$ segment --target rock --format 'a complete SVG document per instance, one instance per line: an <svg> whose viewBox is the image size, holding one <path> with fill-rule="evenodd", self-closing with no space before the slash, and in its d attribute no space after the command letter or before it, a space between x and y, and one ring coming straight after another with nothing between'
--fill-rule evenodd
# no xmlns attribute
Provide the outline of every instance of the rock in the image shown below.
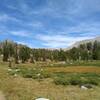
<svg viewBox="0 0 100 100"><path fill-rule="evenodd" d="M50 99L42 98L38 98L36 99L34 100L48 100Z"/></svg>
<svg viewBox="0 0 100 100"><path fill-rule="evenodd" d="M88 88L89 89L94 87L90 84L85 84L84 86Z"/></svg>
<svg viewBox="0 0 100 100"><path fill-rule="evenodd" d="M38 78L41 74L39 73L37 74Z"/></svg>
<svg viewBox="0 0 100 100"><path fill-rule="evenodd" d="M13 70L9 68L8 71L12 71Z"/></svg>
<svg viewBox="0 0 100 100"><path fill-rule="evenodd" d="M88 88L84 86L81 86L81 89L87 90Z"/></svg>
<svg viewBox="0 0 100 100"><path fill-rule="evenodd" d="M17 77L17 74L14 74L14 77Z"/></svg>
<svg viewBox="0 0 100 100"><path fill-rule="evenodd" d="M82 87L80 88L85 90L93 88L94 87L90 84L85 84L81 86Z"/></svg>
<svg viewBox="0 0 100 100"><path fill-rule="evenodd" d="M43 69L40 70L43 71Z"/></svg>
<svg viewBox="0 0 100 100"><path fill-rule="evenodd" d="M14 70L17 72L18 72L21 70L19 69Z"/></svg>

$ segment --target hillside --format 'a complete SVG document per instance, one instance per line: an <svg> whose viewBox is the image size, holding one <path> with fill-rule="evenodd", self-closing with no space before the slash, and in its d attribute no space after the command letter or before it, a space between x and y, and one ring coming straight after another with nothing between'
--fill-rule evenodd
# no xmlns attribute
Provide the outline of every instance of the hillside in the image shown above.
<svg viewBox="0 0 100 100"><path fill-rule="evenodd" d="M79 41L75 43L71 46L67 48L63 49L66 50L68 50L74 47L77 47L81 44L85 44L89 42L90 42L94 43L92 42L96 41L100 42L100 36L97 37L92 39L90 39Z"/></svg>

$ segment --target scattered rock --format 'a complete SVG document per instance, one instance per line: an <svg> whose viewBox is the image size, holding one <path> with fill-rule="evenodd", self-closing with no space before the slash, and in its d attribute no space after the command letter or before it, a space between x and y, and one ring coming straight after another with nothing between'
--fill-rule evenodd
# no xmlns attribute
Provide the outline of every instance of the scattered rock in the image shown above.
<svg viewBox="0 0 100 100"><path fill-rule="evenodd" d="M43 69L40 70L43 71Z"/></svg>
<svg viewBox="0 0 100 100"><path fill-rule="evenodd" d="M19 69L14 70L17 72L18 72L21 70Z"/></svg>
<svg viewBox="0 0 100 100"><path fill-rule="evenodd" d="M48 100L50 99L42 98L38 98L36 99L34 100Z"/></svg>
<svg viewBox="0 0 100 100"><path fill-rule="evenodd" d="M86 85L82 85L81 88L82 89L86 90L89 89L93 88L94 87L90 84L84 84Z"/></svg>
<svg viewBox="0 0 100 100"><path fill-rule="evenodd" d="M9 68L8 71L12 71L13 70Z"/></svg>
<svg viewBox="0 0 100 100"><path fill-rule="evenodd" d="M17 77L17 74L14 74L14 77Z"/></svg>
<svg viewBox="0 0 100 100"><path fill-rule="evenodd" d="M84 86L81 86L81 89L87 90L88 88Z"/></svg>
<svg viewBox="0 0 100 100"><path fill-rule="evenodd" d="M38 78L41 74L39 73L37 74Z"/></svg>

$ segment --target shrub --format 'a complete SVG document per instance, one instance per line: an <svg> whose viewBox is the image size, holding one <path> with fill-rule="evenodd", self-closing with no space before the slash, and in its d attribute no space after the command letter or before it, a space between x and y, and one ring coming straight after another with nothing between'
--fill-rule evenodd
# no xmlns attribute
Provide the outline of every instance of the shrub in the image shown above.
<svg viewBox="0 0 100 100"><path fill-rule="evenodd" d="M43 71L42 73L41 71L41 76L43 76L43 78L47 78L51 77L51 74L49 72Z"/></svg>
<svg viewBox="0 0 100 100"><path fill-rule="evenodd" d="M69 81L70 85L78 85L82 83L82 80L77 78L70 78Z"/></svg>
<svg viewBox="0 0 100 100"><path fill-rule="evenodd" d="M95 79L91 79L86 82L93 85L99 85L99 81Z"/></svg>
<svg viewBox="0 0 100 100"><path fill-rule="evenodd" d="M55 78L54 81L55 84L58 85L69 85L69 81L67 79L61 78Z"/></svg>

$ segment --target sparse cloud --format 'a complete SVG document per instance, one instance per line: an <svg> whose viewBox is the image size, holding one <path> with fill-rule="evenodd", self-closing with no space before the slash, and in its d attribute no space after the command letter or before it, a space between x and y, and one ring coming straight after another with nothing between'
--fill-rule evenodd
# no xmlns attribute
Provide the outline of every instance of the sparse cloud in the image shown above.
<svg viewBox="0 0 100 100"><path fill-rule="evenodd" d="M20 41L14 41L17 42L19 44L27 45L28 46L32 48L33 48L34 45L32 43L24 42L26 41L22 41L18 40Z"/></svg>
<svg viewBox="0 0 100 100"><path fill-rule="evenodd" d="M29 25L29 26L33 28L43 28L44 27L43 23L42 23L38 21L34 21L27 24Z"/></svg>
<svg viewBox="0 0 100 100"><path fill-rule="evenodd" d="M21 37L31 37L33 35L31 33L24 31L10 31L9 34Z"/></svg>
<svg viewBox="0 0 100 100"><path fill-rule="evenodd" d="M48 47L52 48L56 47L57 48L70 46L71 45L77 41L78 41L91 38L98 36L100 36L100 0L7 0L4 2L3 0L0 7L0 35L2 32L2 37L4 33L5 34L9 34L9 37L13 38L13 36L16 36L16 39L20 37L20 39L23 38L28 39L27 42L21 42L29 45L34 44L35 44L36 47L42 46L43 47ZM33 41L31 42L33 43L29 42L28 41L29 40Z"/></svg>
<svg viewBox="0 0 100 100"><path fill-rule="evenodd" d="M91 38L93 37L86 37L88 36L84 37L73 37L65 35L51 35L53 36L49 35L44 35L38 34L40 35L37 35L36 39L37 39L42 42L42 45L52 48L56 47L54 48L66 47L70 46L76 42L79 41Z"/></svg>
<svg viewBox="0 0 100 100"><path fill-rule="evenodd" d="M18 23L22 20L20 20L15 17L9 15L5 13L1 14L0 15L0 22L6 22L7 24L7 21L13 21L17 23L18 21Z"/></svg>

